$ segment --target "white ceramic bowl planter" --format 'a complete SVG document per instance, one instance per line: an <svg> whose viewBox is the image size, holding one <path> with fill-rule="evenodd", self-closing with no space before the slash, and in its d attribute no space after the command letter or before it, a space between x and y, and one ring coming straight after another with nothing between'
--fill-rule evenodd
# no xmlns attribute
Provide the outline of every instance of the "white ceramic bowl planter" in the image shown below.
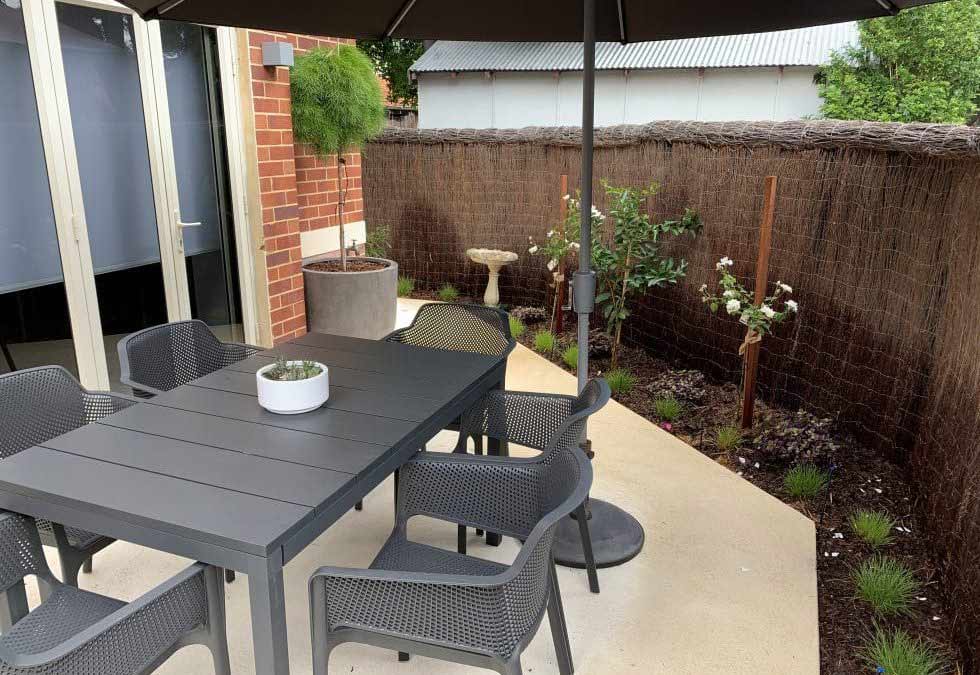
<svg viewBox="0 0 980 675"><path fill-rule="evenodd" d="M260 406L271 412L279 414L297 414L312 411L323 405L329 398L328 368L319 362L314 363L320 369L320 373L310 378L298 380L273 380L265 376L266 372L276 367L275 362L259 369L256 374L258 399ZM287 361L288 366L301 366L303 361Z"/></svg>

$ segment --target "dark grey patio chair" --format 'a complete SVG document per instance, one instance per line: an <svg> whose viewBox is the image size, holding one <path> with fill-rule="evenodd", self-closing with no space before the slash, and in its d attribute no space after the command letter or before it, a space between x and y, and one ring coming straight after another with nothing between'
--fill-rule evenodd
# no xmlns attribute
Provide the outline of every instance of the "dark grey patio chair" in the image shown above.
<svg viewBox="0 0 980 675"><path fill-rule="evenodd" d="M485 436L543 451L542 457L546 460L549 454L565 452L570 448L578 445L582 431L589 416L604 407L610 397L609 385L602 379L591 379L578 396L512 391L492 391L468 410L461 418L459 439L453 453L467 453L467 439ZM582 540L590 589L594 594L599 592L598 576L593 555L586 510L583 503L574 512ZM466 553L466 526L461 523L458 527L458 553Z"/></svg>
<svg viewBox="0 0 980 675"><path fill-rule="evenodd" d="M0 459L11 456L134 404L134 399L110 393L86 391L68 371L59 366L42 366L0 375ZM112 543L112 539L71 527L66 527L39 519L37 522L43 544L58 547L63 582L76 587L79 568L90 573L93 555Z"/></svg>
<svg viewBox="0 0 980 675"><path fill-rule="evenodd" d="M193 644L203 644L211 650L216 675L231 675L226 637L223 585L217 568L197 563L130 603L78 589L61 583L53 577L45 561L35 524L28 517L0 511L0 587L1 595L0 675L142 675L153 671L178 649ZM23 578L32 575L37 579L43 600L32 612L28 608Z"/></svg>
<svg viewBox="0 0 980 675"><path fill-rule="evenodd" d="M356 642L399 651L401 656L412 653L494 670L507 675L521 675L520 655L536 632L547 609L561 675L573 673L571 653L551 547L559 521L584 502L591 484L591 464L575 443L565 443L572 426L569 422L556 436L555 444L565 444L565 450L545 453L533 458L475 457L449 453L421 453L401 468L398 515L393 533L368 570L322 567L310 579L314 675L327 675L330 652L341 643ZM510 566L408 541L407 521L417 514L502 532L525 542Z"/></svg>
<svg viewBox="0 0 980 675"><path fill-rule="evenodd" d="M420 307L409 326L394 331L382 339L387 341L434 349L466 352L505 357L515 348L516 342L511 334L508 314L497 308L480 305L457 303L429 303ZM474 437L474 447L482 451L482 438ZM446 428L452 430L458 429L458 420ZM396 473L396 497L397 493L397 477ZM362 508L359 502L356 508Z"/></svg>
<svg viewBox="0 0 980 675"><path fill-rule="evenodd" d="M117 345L121 375L119 380L133 389L134 396L145 398L165 392L251 356L263 348L237 343L222 343L205 323L199 320L187 320L155 326L138 331L122 339Z"/></svg>

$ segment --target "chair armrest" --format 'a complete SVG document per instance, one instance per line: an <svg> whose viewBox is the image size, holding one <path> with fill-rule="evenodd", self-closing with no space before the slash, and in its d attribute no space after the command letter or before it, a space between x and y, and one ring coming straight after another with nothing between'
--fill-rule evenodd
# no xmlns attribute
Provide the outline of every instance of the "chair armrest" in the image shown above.
<svg viewBox="0 0 980 675"><path fill-rule="evenodd" d="M310 600L315 634L345 627L360 628L425 641L446 643L462 627L466 629L481 625L506 626L504 582L514 575L508 571L492 577L430 574L323 567L316 571L310 579Z"/></svg>
<svg viewBox="0 0 980 675"><path fill-rule="evenodd" d="M391 342L401 342L403 336L407 331L409 327L405 327L394 330L390 333L382 338L381 339L382 341Z"/></svg>
<svg viewBox="0 0 980 675"><path fill-rule="evenodd" d="M119 411L129 407L139 402L139 399L129 395L112 392L94 391L85 391L84 398L86 416L92 419L98 419L105 416Z"/></svg>
<svg viewBox="0 0 980 675"><path fill-rule="evenodd" d="M28 672L101 672L100 668L109 662L118 672L136 672L147 663L165 653L189 631L208 623L208 610L206 573L217 574L216 569L198 562L181 572L120 609L49 650L29 655L15 654L0 646L0 661L15 668L21 668Z"/></svg>
<svg viewBox="0 0 980 675"><path fill-rule="evenodd" d="M465 452L467 439L473 436L486 436L543 451L571 412L576 397L545 393L495 390L490 392L465 412L461 417L459 437L454 452Z"/></svg>
<svg viewBox="0 0 980 675"><path fill-rule="evenodd" d="M6 591L29 575L34 575L48 582L54 581L46 562L35 522L30 517L0 510L0 540L4 545L0 547L0 591Z"/></svg>
<svg viewBox="0 0 980 675"><path fill-rule="evenodd" d="M263 348L257 346L240 343L222 343L222 365L227 366L249 357L258 352L263 351Z"/></svg>
<svg viewBox="0 0 980 675"><path fill-rule="evenodd" d="M521 458L421 452L399 469L399 493L397 520L402 524L414 516L421 515L519 538L526 537L538 521L540 514L543 466L538 458Z"/></svg>

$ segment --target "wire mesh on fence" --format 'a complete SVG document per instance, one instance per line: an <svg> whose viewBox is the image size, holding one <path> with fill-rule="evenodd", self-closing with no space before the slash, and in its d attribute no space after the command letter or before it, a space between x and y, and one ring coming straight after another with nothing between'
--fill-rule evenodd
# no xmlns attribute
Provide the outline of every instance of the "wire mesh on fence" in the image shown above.
<svg viewBox="0 0 980 675"><path fill-rule="evenodd" d="M760 394L771 401L837 418L863 442L901 461L910 458L930 521L940 533L955 533L956 541L937 540L949 564L964 564L980 552L980 449L980 292L980 130L953 126L825 122L711 124L666 122L602 130L596 139L595 176L614 185L642 186L657 181L662 190L650 204L653 218L678 217L687 206L701 213L705 229L697 238L674 241L664 250L689 262L688 276L675 286L652 291L639 302L625 328L626 340L665 358L691 364L718 378L737 381L741 365L737 352L745 331L734 319L709 313L700 300L699 286L715 282L714 263L724 254L735 260L735 273L750 287L755 271L764 176L779 177L769 278L791 284L802 311L796 319L765 340L759 371ZM528 236L539 240L558 223L561 174L578 186L580 154L577 129L388 131L364 153L364 185L367 223L391 227L394 259L423 288L452 283L469 295L480 295L486 270L465 258L468 247L500 248L520 253L519 261L503 269L500 285L504 303L546 305L551 279L543 258L527 255ZM953 588L970 594L972 606L980 610L980 572L952 571ZM962 626L974 652L980 656L980 620L965 618ZM596 205L604 211L607 201L597 186Z"/></svg>

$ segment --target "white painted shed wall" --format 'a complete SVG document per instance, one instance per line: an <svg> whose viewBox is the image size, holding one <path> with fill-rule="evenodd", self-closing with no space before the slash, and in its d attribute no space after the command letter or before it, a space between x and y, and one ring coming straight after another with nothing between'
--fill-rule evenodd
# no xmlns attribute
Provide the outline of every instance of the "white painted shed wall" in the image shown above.
<svg viewBox="0 0 980 675"><path fill-rule="evenodd" d="M670 119L714 121L739 120L788 120L819 114L820 100L813 79L816 69L811 67L765 68L670 69L634 71L599 71L596 80L596 125L602 126ZM472 72L456 73L419 73L419 126L425 128L514 128L532 126L579 125L581 118L581 72L503 72L492 74Z"/></svg>

